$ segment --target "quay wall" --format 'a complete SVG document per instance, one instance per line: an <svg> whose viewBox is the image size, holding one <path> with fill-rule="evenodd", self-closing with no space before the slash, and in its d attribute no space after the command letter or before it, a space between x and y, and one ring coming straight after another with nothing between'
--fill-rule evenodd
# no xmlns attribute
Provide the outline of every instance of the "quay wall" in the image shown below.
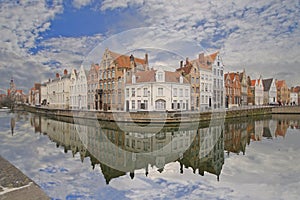
<svg viewBox="0 0 300 200"><path fill-rule="evenodd" d="M283 106L281 107L273 107L272 109L272 113L275 114L296 114L296 115L298 114L299 116L300 112L300 106Z"/></svg>
<svg viewBox="0 0 300 200"><path fill-rule="evenodd" d="M201 112L193 111L175 112L171 111L163 112L144 112L120 112L116 111L112 112L72 110L56 109L52 109L40 107L35 107L24 105L22 109L33 113L37 113L49 116L57 116L77 118L88 119L95 119L103 121L134 123L178 123L203 122L209 122L213 119L214 120L222 120L238 118L244 118L261 115L271 115L273 111L272 107L254 107L248 108L232 109L215 112Z"/></svg>

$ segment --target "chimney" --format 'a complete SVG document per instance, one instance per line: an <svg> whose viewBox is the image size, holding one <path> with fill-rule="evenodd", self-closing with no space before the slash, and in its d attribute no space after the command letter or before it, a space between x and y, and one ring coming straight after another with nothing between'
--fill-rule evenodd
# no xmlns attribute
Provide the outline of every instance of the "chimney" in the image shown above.
<svg viewBox="0 0 300 200"><path fill-rule="evenodd" d="M187 56L186 59L186 65L189 61L188 57Z"/></svg>
<svg viewBox="0 0 300 200"><path fill-rule="evenodd" d="M200 63L203 64L204 64L204 53L203 52L199 54L199 58L198 58Z"/></svg>
<svg viewBox="0 0 300 200"><path fill-rule="evenodd" d="M148 56L147 52L145 55L145 70L148 71L149 69Z"/></svg>
<svg viewBox="0 0 300 200"><path fill-rule="evenodd" d="M134 62L134 57L131 53L130 57L130 61L133 62Z"/></svg>
<svg viewBox="0 0 300 200"><path fill-rule="evenodd" d="M68 73L67 69L64 69L64 75L67 75Z"/></svg>
<svg viewBox="0 0 300 200"><path fill-rule="evenodd" d="M59 73L56 73L56 78L59 78Z"/></svg>
<svg viewBox="0 0 300 200"><path fill-rule="evenodd" d="M180 64L180 68L184 67L183 66L183 61L181 59Z"/></svg>
<svg viewBox="0 0 300 200"><path fill-rule="evenodd" d="M146 52L145 57L145 61L148 66L148 54Z"/></svg>

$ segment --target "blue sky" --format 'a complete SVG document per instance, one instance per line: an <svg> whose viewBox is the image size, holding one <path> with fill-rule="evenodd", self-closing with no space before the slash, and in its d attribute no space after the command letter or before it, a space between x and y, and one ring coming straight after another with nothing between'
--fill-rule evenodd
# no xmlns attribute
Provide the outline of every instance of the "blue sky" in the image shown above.
<svg viewBox="0 0 300 200"><path fill-rule="evenodd" d="M202 51L209 53L219 50L227 71L246 69L251 78L258 78L260 74L265 78L274 77L280 79L286 79L289 85L299 85L300 29L299 30L300 6L298 1L284 0L266 1L252 0L238 1L216 1L192 0L187 3L180 0L169 1L155 0L105 0L101 1L91 0L62 0L28 1L2 0L0 4L0 89L8 88L10 77L14 76L17 86L26 91L35 83L46 80L57 72L61 72L65 69L78 68L94 48L111 48L117 52L120 48L122 54L137 49L156 49L179 53L181 57L195 58ZM172 59L172 53L167 57L162 58L151 51L149 58L153 65L165 65L170 68L177 67L179 61ZM100 51L94 62L99 62L102 56Z"/></svg>

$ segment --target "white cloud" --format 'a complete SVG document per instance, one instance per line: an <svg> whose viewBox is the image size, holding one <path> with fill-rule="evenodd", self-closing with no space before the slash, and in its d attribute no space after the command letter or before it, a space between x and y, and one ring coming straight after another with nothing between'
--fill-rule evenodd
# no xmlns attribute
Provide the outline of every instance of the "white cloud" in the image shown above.
<svg viewBox="0 0 300 200"><path fill-rule="evenodd" d="M72 3L74 7L79 9L80 8L88 5L92 3L94 1L92 0L73 0L73 2Z"/></svg>
<svg viewBox="0 0 300 200"><path fill-rule="evenodd" d="M54 18L57 13L63 12L62 1L58 0L57 1L53 1L52 5L48 5L45 1L20 1L17 3L14 1L7 1L1 2L0 11L0 22L1 26L0 37L0 46L1 50L10 51L19 54L26 55L28 49L35 47L36 40L39 36L41 32L43 32L48 29L49 29L50 25L49 21Z"/></svg>

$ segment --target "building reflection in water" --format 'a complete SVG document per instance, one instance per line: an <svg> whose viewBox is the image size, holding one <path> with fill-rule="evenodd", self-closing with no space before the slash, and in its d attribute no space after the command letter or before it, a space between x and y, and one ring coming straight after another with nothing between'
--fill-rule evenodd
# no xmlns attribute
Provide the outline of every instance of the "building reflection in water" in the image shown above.
<svg viewBox="0 0 300 200"><path fill-rule="evenodd" d="M101 124L96 120L77 119L75 124L71 118L52 119L34 115L31 119L31 125L35 128L35 132L39 132L47 135L59 147L63 147L65 153L71 151L73 156L79 152L82 163L86 157L89 157L93 168L99 165L106 180L107 185L112 179L128 174L133 180L136 170L142 169L147 177L150 167L156 167L159 172L163 172L165 165L172 162L178 162L178 172L184 173L184 168L191 168L194 172L203 176L205 172L215 174L218 180L224 163L224 151L229 156L230 153L238 154L246 152L246 146L250 144L250 141L259 141L263 138L272 138L280 136L284 137L290 122L292 128L299 127L299 120L290 121L281 118L277 119L267 119L239 121L226 122L224 126L219 125L207 127L190 126L180 129L177 127L164 127L160 133L151 133L151 129L143 128L137 130L126 123L122 130L114 123L108 122Z"/></svg>

